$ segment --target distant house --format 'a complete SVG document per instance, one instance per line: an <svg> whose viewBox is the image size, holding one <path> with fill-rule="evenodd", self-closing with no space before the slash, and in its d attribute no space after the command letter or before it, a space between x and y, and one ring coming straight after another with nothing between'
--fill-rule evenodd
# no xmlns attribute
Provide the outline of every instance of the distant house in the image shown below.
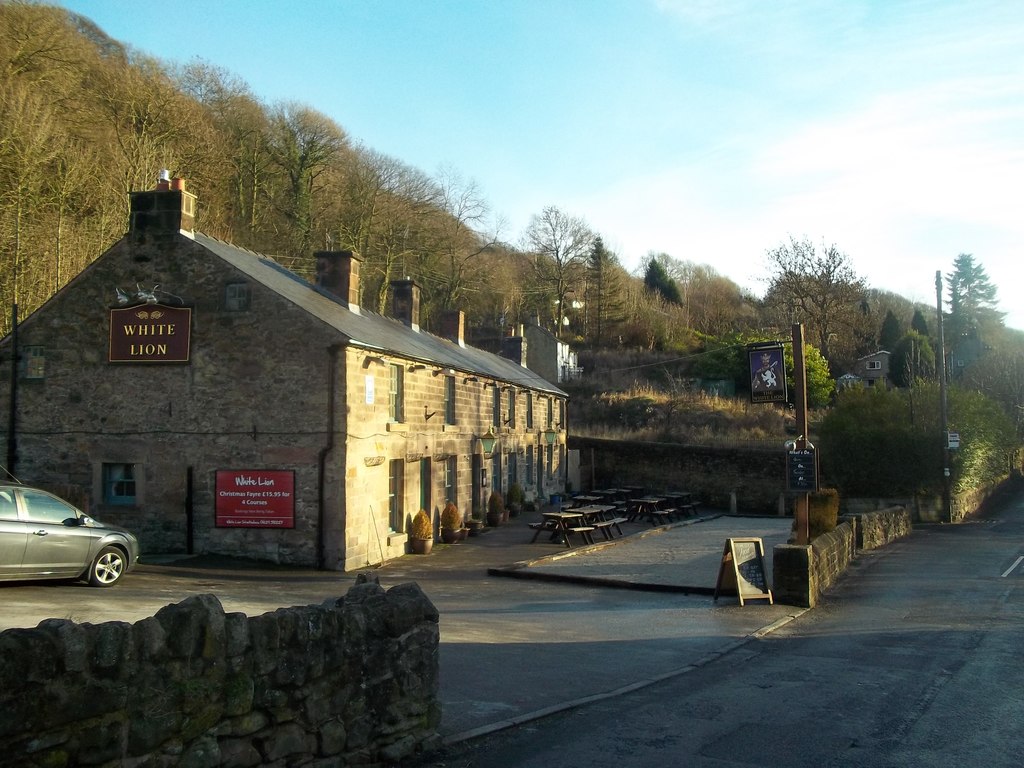
<svg viewBox="0 0 1024 768"><path fill-rule="evenodd" d="M860 358L855 362L852 373L861 384L870 387L879 386L886 387L890 386L890 362L891 352L881 350ZM847 386L851 383L847 380L842 383ZM841 376L841 380L846 378Z"/></svg>
<svg viewBox="0 0 1024 768"><path fill-rule="evenodd" d="M557 339L555 335L538 325L526 325L524 332L526 347L526 366L554 384L558 384L578 379L582 374L582 369L578 363L578 355L568 344Z"/></svg>
<svg viewBox="0 0 1024 768"><path fill-rule="evenodd" d="M447 313L437 336L420 327L420 287L410 280L393 281L390 318L359 307L359 256L345 250L310 254L318 275L313 285L267 257L194 231L196 197L165 180L153 190L131 193L129 232L0 342L0 379L0 413L13 415L3 427L13 472L24 482L81 491L93 516L135 530L145 553L214 553L346 571L384 562L407 552L409 519L421 507L435 516L449 499L465 514L485 510L487 496L518 482L532 499L562 492L565 488L567 399L556 380L531 371L514 347L503 357L465 344L463 313Z"/></svg>

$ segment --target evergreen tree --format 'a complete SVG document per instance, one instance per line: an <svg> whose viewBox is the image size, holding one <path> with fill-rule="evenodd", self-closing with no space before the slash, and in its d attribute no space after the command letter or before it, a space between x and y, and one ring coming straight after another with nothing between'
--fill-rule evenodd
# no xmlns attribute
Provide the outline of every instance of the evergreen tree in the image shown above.
<svg viewBox="0 0 1024 768"><path fill-rule="evenodd" d="M945 275L948 283L949 327L952 340L962 337L976 338L982 332L1000 327L1004 314L996 309L996 287L990 281L982 265L976 262L973 255L961 253L955 259L952 272Z"/></svg>
<svg viewBox="0 0 1024 768"><path fill-rule="evenodd" d="M622 321L624 312L623 291L623 272L615 255L606 248L601 237L597 236L588 259L587 287L585 305L587 321L586 335L599 347L611 333L614 327Z"/></svg>
<svg viewBox="0 0 1024 768"><path fill-rule="evenodd" d="M650 291L658 294L667 302L681 306L683 302L678 286L669 276L663 264L655 258L650 258L647 263L644 279L644 285Z"/></svg>
<svg viewBox="0 0 1024 768"><path fill-rule="evenodd" d="M890 360L890 376L894 385L900 387L910 387L915 381L934 378L935 372L935 353L929 339L916 331L911 330L894 346Z"/></svg>
<svg viewBox="0 0 1024 768"><path fill-rule="evenodd" d="M878 340L879 346L882 350L892 351L899 340L902 334L901 324L891 310L888 310L883 320L879 334Z"/></svg>
<svg viewBox="0 0 1024 768"><path fill-rule="evenodd" d="M915 309L911 323L911 329L926 338L930 336L927 320L920 309Z"/></svg>

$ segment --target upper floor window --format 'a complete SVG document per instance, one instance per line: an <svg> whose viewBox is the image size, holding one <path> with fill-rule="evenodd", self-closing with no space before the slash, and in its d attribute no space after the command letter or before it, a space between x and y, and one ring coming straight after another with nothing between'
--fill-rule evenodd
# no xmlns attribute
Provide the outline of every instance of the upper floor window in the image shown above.
<svg viewBox="0 0 1024 768"><path fill-rule="evenodd" d="M872 361L867 361L866 368L869 370L880 370L882 366L880 361L874 360Z"/></svg>
<svg viewBox="0 0 1024 768"><path fill-rule="evenodd" d="M395 364L390 364L389 395L389 418L395 422L400 422L404 421L404 370L403 366Z"/></svg>
<svg viewBox="0 0 1024 768"><path fill-rule="evenodd" d="M41 379L45 377L45 348L41 346L28 346L23 349L23 375L25 379Z"/></svg>
<svg viewBox="0 0 1024 768"><path fill-rule="evenodd" d="M445 379L444 405L445 423L451 425L456 424L456 381L454 376L447 375Z"/></svg>
<svg viewBox="0 0 1024 768"><path fill-rule="evenodd" d="M251 288L249 284L245 283L229 283L225 288L225 309L228 311L244 311L249 309L251 305Z"/></svg>
<svg viewBox="0 0 1024 768"><path fill-rule="evenodd" d="M496 382L492 390L492 425L499 428L501 420L501 410L500 389Z"/></svg>
<svg viewBox="0 0 1024 768"><path fill-rule="evenodd" d="M516 422L516 389L513 387L509 387L508 391L507 410L507 424L513 428L515 428Z"/></svg>
<svg viewBox="0 0 1024 768"><path fill-rule="evenodd" d="M534 425L533 412L533 393L529 391L526 394L526 402L525 406L526 410L526 429L532 429Z"/></svg>
<svg viewBox="0 0 1024 768"><path fill-rule="evenodd" d="M546 402L546 427L550 429L553 425L553 404L554 402L552 397L548 395Z"/></svg>

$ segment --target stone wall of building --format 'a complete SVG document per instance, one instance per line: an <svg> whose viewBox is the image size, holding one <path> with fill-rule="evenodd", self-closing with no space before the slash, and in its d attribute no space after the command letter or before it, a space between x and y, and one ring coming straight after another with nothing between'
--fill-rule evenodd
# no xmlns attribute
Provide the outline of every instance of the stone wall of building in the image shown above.
<svg viewBox="0 0 1024 768"><path fill-rule="evenodd" d="M384 590L372 580L362 580L343 597L320 605L284 609L252 618L240 613L226 613L213 595L189 598L135 624L116 622L93 625L51 619L32 629L11 629L0 634L0 753L27 767L155 765L176 766L390 765L419 751L439 746L438 611L415 583Z"/></svg>

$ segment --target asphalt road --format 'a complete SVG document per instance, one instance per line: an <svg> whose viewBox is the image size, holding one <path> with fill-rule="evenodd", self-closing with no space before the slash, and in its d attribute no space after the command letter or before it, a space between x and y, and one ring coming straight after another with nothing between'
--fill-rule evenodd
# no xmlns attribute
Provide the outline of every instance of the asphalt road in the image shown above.
<svg viewBox="0 0 1024 768"><path fill-rule="evenodd" d="M1019 489L974 520L957 526L919 526L910 537L875 553L863 554L821 605L769 635L743 644L717 660L657 684L450 747L419 763L420 768L513 768L695 766L893 767L906 766L1020 766L1024 744L1024 666L1021 662L1024 596L1024 495Z"/></svg>

